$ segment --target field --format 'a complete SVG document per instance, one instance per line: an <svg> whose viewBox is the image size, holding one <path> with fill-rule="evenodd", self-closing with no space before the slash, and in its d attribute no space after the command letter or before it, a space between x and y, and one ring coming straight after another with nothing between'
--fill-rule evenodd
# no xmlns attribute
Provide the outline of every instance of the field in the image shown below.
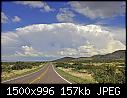
<svg viewBox="0 0 127 98"><path fill-rule="evenodd" d="M1 80L2 81L3 81L14 78L18 77L22 75L24 75L37 71L42 67L44 66L45 62L22 62L18 61L20 62L2 62L1 69L2 67Z"/></svg>
<svg viewBox="0 0 127 98"><path fill-rule="evenodd" d="M116 83L120 84L125 83L125 61L120 59L107 61L105 60L106 61L96 60L91 60L74 61L73 60L64 62L54 62L55 67L58 73L62 76L68 80L69 80L73 83L80 83L84 84L95 83L111 83L116 84Z"/></svg>

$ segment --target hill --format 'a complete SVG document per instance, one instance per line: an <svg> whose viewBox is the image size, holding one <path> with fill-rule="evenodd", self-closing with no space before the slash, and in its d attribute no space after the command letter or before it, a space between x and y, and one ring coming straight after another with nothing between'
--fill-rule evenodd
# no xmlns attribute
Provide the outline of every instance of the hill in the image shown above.
<svg viewBox="0 0 127 98"><path fill-rule="evenodd" d="M76 58L70 57L66 57L55 60L53 61L58 62L71 61L76 61L74 60L78 61L89 60L93 59L96 60L107 60L120 59L125 59L125 52L127 51L123 50L117 50L119 51L115 51L115 52L103 55L96 55L89 57L82 57Z"/></svg>
<svg viewBox="0 0 127 98"><path fill-rule="evenodd" d="M96 55L92 56L92 58L97 59L107 59L105 60L112 59L125 59L125 50L117 50L119 51L115 51L115 52L103 55Z"/></svg>
<svg viewBox="0 0 127 98"><path fill-rule="evenodd" d="M53 61L56 62L61 62L74 60L76 58L68 57L64 57L56 60Z"/></svg>

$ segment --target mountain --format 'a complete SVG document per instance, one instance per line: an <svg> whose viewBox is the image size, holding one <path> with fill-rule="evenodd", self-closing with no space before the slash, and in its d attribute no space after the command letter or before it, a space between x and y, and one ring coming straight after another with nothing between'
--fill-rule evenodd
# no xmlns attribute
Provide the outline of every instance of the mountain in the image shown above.
<svg viewBox="0 0 127 98"><path fill-rule="evenodd" d="M103 55L96 55L89 57L80 57L78 58L66 57L55 60L53 61L57 62L70 61L77 61L90 60L94 59L95 60L106 60L119 59L125 59L125 56L126 52L125 54L126 50L117 50L119 51L115 51L115 52Z"/></svg>
<svg viewBox="0 0 127 98"><path fill-rule="evenodd" d="M112 59L125 59L125 50L117 50L119 51L115 51L115 52L103 55L95 55L91 57L94 59L107 59L105 60Z"/></svg>
<svg viewBox="0 0 127 98"><path fill-rule="evenodd" d="M76 58L68 57L64 57L56 60L53 61L57 62L61 62L74 60Z"/></svg>

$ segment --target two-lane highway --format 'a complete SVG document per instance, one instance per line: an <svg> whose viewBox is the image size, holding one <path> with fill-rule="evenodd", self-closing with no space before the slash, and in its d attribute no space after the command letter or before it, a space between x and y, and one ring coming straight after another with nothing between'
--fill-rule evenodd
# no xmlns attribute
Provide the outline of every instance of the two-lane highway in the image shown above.
<svg viewBox="0 0 127 98"><path fill-rule="evenodd" d="M8 84L71 84L71 83L59 75L55 70L52 64L51 63L47 63L45 66L38 71L34 73L27 75L26 75L22 77L18 78L3 82L3 83Z"/></svg>

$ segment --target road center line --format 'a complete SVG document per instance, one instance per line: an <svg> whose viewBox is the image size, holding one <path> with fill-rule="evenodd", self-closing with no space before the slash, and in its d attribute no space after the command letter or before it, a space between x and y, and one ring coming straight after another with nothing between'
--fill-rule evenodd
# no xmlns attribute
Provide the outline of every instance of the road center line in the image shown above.
<svg viewBox="0 0 127 98"><path fill-rule="evenodd" d="M31 84L41 79L47 72L50 66L48 66L46 70L38 77L34 79L34 80L29 83L30 84Z"/></svg>

